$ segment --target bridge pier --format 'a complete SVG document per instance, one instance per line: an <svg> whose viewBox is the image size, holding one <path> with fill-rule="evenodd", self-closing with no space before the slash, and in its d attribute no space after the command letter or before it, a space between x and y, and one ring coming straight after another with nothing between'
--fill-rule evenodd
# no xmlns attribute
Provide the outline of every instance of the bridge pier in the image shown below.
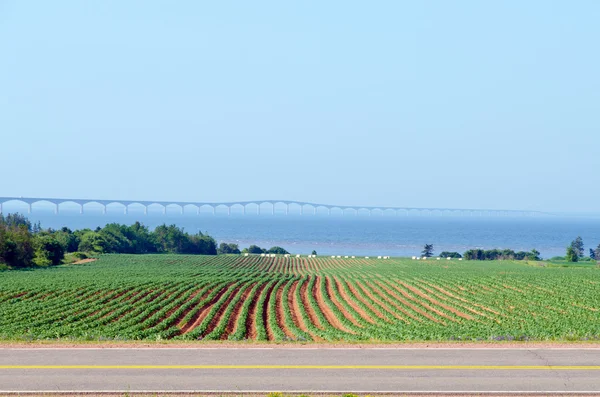
<svg viewBox="0 0 600 397"><path fill-rule="evenodd" d="M127 215L128 213L128 207L129 206L125 205L124 210L124 214Z"/></svg>
<svg viewBox="0 0 600 397"><path fill-rule="evenodd" d="M243 207L243 215L246 215L246 205L241 206Z"/></svg>
<svg viewBox="0 0 600 397"><path fill-rule="evenodd" d="M79 204L80 206L80 214L83 214L84 212L84 208L83 204Z"/></svg>
<svg viewBox="0 0 600 397"><path fill-rule="evenodd" d="M212 215L215 216L216 212L216 210L214 206L210 208L212 208Z"/></svg>
<svg viewBox="0 0 600 397"><path fill-rule="evenodd" d="M286 215L290 214L289 213L289 204L286 204L285 216Z"/></svg>
<svg viewBox="0 0 600 397"><path fill-rule="evenodd" d="M147 215L148 213L148 207L146 206L144 206L144 215Z"/></svg>
<svg viewBox="0 0 600 397"><path fill-rule="evenodd" d="M163 215L166 215L166 207L167 206L163 205Z"/></svg>
<svg viewBox="0 0 600 397"><path fill-rule="evenodd" d="M181 207L180 212L181 215L184 215L184 207L183 206L179 206Z"/></svg>
<svg viewBox="0 0 600 397"><path fill-rule="evenodd" d="M272 203L272 215L275 215L275 203Z"/></svg>
<svg viewBox="0 0 600 397"><path fill-rule="evenodd" d="M303 207L304 209L303 205L300 205L300 215L303 215Z"/></svg>
<svg viewBox="0 0 600 397"><path fill-rule="evenodd" d="M328 208L328 215L331 215L331 208Z"/></svg>
<svg viewBox="0 0 600 397"><path fill-rule="evenodd" d="M55 209L54 213L57 214L59 214L59 206L56 202L55 205Z"/></svg>
<svg viewBox="0 0 600 397"><path fill-rule="evenodd" d="M316 215L317 213L317 207L313 207L313 215Z"/></svg>
<svg viewBox="0 0 600 397"><path fill-rule="evenodd" d="M232 215L231 214L231 207L229 206L227 207L228 211L228 216Z"/></svg>
<svg viewBox="0 0 600 397"><path fill-rule="evenodd" d="M28 214L31 214L32 210L32 204L30 203L28 203Z"/></svg>

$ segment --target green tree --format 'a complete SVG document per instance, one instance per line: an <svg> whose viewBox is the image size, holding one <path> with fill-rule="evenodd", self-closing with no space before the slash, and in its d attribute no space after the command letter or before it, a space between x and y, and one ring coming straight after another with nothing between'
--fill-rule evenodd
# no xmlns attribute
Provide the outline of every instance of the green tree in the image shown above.
<svg viewBox="0 0 600 397"><path fill-rule="evenodd" d="M315 255L316 256L317 255L317 251L315 250L313 250L311 254L311 255Z"/></svg>
<svg viewBox="0 0 600 397"><path fill-rule="evenodd" d="M584 244L582 239L579 235L576 239L571 242L571 246L574 250L579 259L584 257Z"/></svg>
<svg viewBox="0 0 600 397"><path fill-rule="evenodd" d="M590 248L589 250L590 256L591 259L595 260L597 258L596 253L594 250Z"/></svg>
<svg viewBox="0 0 600 397"><path fill-rule="evenodd" d="M48 235L39 235L34 239L35 253L33 261L37 266L52 266L59 265L62 261L64 257L64 251L63 247L57 239L52 235L46 234Z"/></svg>
<svg viewBox="0 0 600 397"><path fill-rule="evenodd" d="M250 245L247 250L248 253L253 254L259 254L266 253L266 250L265 250L260 247L256 245Z"/></svg>
<svg viewBox="0 0 600 397"><path fill-rule="evenodd" d="M289 254L289 252L283 248L278 246L273 246L275 247L271 247L267 252L267 253L276 254L282 255Z"/></svg>
<svg viewBox="0 0 600 397"><path fill-rule="evenodd" d="M221 243L217 251L218 254L239 254L242 252L240 252L238 244L228 243Z"/></svg>
<svg viewBox="0 0 600 397"><path fill-rule="evenodd" d="M569 246L567 249L565 258L567 262L578 262L579 257L578 256L576 249L572 246Z"/></svg>
<svg viewBox="0 0 600 397"><path fill-rule="evenodd" d="M431 244L426 244L424 247L424 249L421 254L424 257L429 258L433 256L434 246Z"/></svg>
<svg viewBox="0 0 600 397"><path fill-rule="evenodd" d="M81 240L77 251L97 253L103 253L107 252L108 246L107 242L102 235L98 232L93 231L89 231L81 237Z"/></svg>
<svg viewBox="0 0 600 397"><path fill-rule="evenodd" d="M461 254L457 252L452 252L444 251L438 255L441 258L448 258L448 257L456 259L461 258L462 258L462 256Z"/></svg>

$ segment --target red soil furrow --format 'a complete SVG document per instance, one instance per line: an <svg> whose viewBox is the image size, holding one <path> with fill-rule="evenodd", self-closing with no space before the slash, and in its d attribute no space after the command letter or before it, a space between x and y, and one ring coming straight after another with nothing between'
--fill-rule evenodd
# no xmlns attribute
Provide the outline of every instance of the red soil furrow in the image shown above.
<svg viewBox="0 0 600 397"><path fill-rule="evenodd" d="M298 280L293 282L293 283L288 292L288 305L290 309L292 320L297 327L304 332L308 332L308 329L302 318L297 314L301 312L300 311L299 305L295 297L295 292L298 286Z"/></svg>
<svg viewBox="0 0 600 397"><path fill-rule="evenodd" d="M185 324L181 324L184 319L189 313L189 312L193 311L195 307L193 306L186 310L176 319L175 323L175 325L176 323L178 328L182 329ZM200 301L204 300L214 289L215 288L209 288L208 290L204 292L204 293L200 299ZM197 294L201 291L196 291L196 292L192 298L188 300L188 301L192 299L197 296Z"/></svg>
<svg viewBox="0 0 600 397"><path fill-rule="evenodd" d="M397 319L408 323L408 321L401 316L395 312L389 309L387 304L383 302L377 297L372 294L366 287L362 285L362 282L356 280L356 284L363 292L366 295L372 300L379 305L388 313Z"/></svg>
<svg viewBox="0 0 600 397"><path fill-rule="evenodd" d="M338 329L344 332L350 333L354 333L346 328L339 320L331 310L326 304L323 297L321 293L321 284L323 280L320 276L316 276L316 281L313 287L313 291L312 292L315 299L320 310L324 315L327 320L333 327Z"/></svg>
<svg viewBox="0 0 600 397"><path fill-rule="evenodd" d="M176 299L177 299L182 295L186 292L185 291L175 295L175 293L173 292L169 293L163 298L164 294L156 297L152 299L152 302L156 300L157 299L162 299L166 303L170 301L172 297L174 301ZM154 310L149 314L140 320L139 323L142 323L153 316L159 311L163 309L159 306L163 306L165 305L160 305ZM113 321L118 321L120 318L116 320ZM150 301L148 304L151 303Z"/></svg>
<svg viewBox="0 0 600 397"><path fill-rule="evenodd" d="M253 283L246 288L242 294L242 297L236 304L229 319L224 332L223 333L220 338L222 340L226 340L231 334L235 333L238 325L238 321L241 314L241 310L249 295L252 289L256 283Z"/></svg>
<svg viewBox="0 0 600 397"><path fill-rule="evenodd" d="M282 284L279 288L276 293L276 321L279 327L285 334L288 338L293 339L295 338L294 334L286 327L284 319L285 317L283 302L283 290L286 284Z"/></svg>
<svg viewBox="0 0 600 397"><path fill-rule="evenodd" d="M231 302L235 297L237 295L241 292L242 288L239 284L234 289L219 308L210 322L207 327L205 331L201 336L203 337L209 334L218 326L222 319L224 313Z"/></svg>
<svg viewBox="0 0 600 397"><path fill-rule="evenodd" d="M274 336L268 322L269 316L268 309L269 303L272 297L273 290L276 284L272 284L267 292L265 301L264 302L264 306L260 309L262 309L262 319L267 335L267 340L272 341L274 340Z"/></svg>
<svg viewBox="0 0 600 397"><path fill-rule="evenodd" d="M348 288L354 297L359 300L371 310L375 315L381 319L386 320L387 320L386 316L385 316L376 308L369 302L364 299L359 293L356 289L348 280L344 280L345 283Z"/></svg>
<svg viewBox="0 0 600 397"><path fill-rule="evenodd" d="M398 303L397 300L404 301L396 295L387 287L376 282L369 282L365 281L365 283L375 290L379 297L385 300L389 304L393 306L399 310L408 317L412 319L417 321L421 321L418 317L407 311L405 307ZM393 296L396 300L392 299ZM383 294L382 290L385 292ZM404 321L411 322L406 320Z"/></svg>
<svg viewBox="0 0 600 397"><path fill-rule="evenodd" d="M462 318L469 320L473 320L473 317L449 306L444 304L437 300L424 293L417 288L401 281L398 282L412 292L421 297L427 300L433 304L441 307L445 309Z"/></svg>
<svg viewBox="0 0 600 397"><path fill-rule="evenodd" d="M337 307L347 320L351 321L355 325L361 327L360 323L352 316L338 300L333 290L332 283L331 279L329 277L325 277L326 289L329 296L334 305Z"/></svg>
<svg viewBox="0 0 600 397"><path fill-rule="evenodd" d="M258 307L257 308L258 299L260 296L266 285L267 284L262 284L257 290L255 297L252 301L249 308L249 314L246 320L246 338L252 340L256 340L257 336L256 324Z"/></svg>
<svg viewBox="0 0 600 397"><path fill-rule="evenodd" d="M346 292L342 287L339 279L334 279L336 287L340 294L343 299L360 315L363 319L372 324L376 323L375 322L370 315L365 312L361 307L356 304L352 298L348 296Z"/></svg>
<svg viewBox="0 0 600 397"><path fill-rule="evenodd" d="M221 287L221 290L208 302L190 319L190 321L181 328L181 334L187 334L195 328L200 325L209 312L211 307L221 298L221 296L227 292L231 286L231 284Z"/></svg>
<svg viewBox="0 0 600 397"><path fill-rule="evenodd" d="M159 323L169 318L173 315L174 312L178 310L180 306L176 306L178 307L173 308L167 312L163 318L159 321ZM185 302L180 305L182 305L187 303L195 297L200 291L198 290L189 295L191 296L187 298Z"/></svg>
<svg viewBox="0 0 600 397"><path fill-rule="evenodd" d="M430 314L411 303L413 299L407 294L400 290L394 286L393 288L399 292L401 292L403 296L405 296L410 300L407 300L400 296L395 293L392 289L388 288L388 284L383 284L382 282L376 281L375 283L383 288L392 296L401 303L406 306L430 320L439 323L446 324L441 321L430 315ZM420 321L422 320L417 318L412 315L409 315L413 318Z"/></svg>
<svg viewBox="0 0 600 397"><path fill-rule="evenodd" d="M306 281L302 283L301 288L301 292L302 304L304 307L308 316L313 324L320 329L324 329L320 322L313 308L310 304L308 297L308 285L310 281L310 275Z"/></svg>
<svg viewBox="0 0 600 397"><path fill-rule="evenodd" d="M480 316L487 317L487 315L483 313L477 311L469 307L462 304L456 304L458 305L464 309L473 313ZM426 287L422 285L418 286L430 294L435 295L435 291ZM438 294L439 294L438 298L443 300L445 301L449 301L449 298L438 290ZM465 300L459 300L463 303L471 304L471 303ZM429 283L425 283L425 284L430 286L434 289L437 289Z"/></svg>
<svg viewBox="0 0 600 397"><path fill-rule="evenodd" d="M457 321L444 313L435 308L432 307L425 302L424 302L413 297L405 291L400 288L392 283L391 284L392 288L399 292L405 297L410 300L416 302L426 309L431 311L439 315L452 321Z"/></svg>

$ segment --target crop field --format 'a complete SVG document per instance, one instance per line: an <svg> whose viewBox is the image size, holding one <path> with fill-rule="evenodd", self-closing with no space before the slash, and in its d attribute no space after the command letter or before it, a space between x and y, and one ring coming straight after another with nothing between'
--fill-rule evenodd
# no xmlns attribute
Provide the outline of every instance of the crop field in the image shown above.
<svg viewBox="0 0 600 397"><path fill-rule="evenodd" d="M592 268L550 268L541 263L509 262L429 261L327 258L296 258L248 256L104 255L97 262L37 270L0 272L0 338L16 340L60 339L103 340L200 340L313 341L490 340L579 340L600 339L600 270Z"/></svg>

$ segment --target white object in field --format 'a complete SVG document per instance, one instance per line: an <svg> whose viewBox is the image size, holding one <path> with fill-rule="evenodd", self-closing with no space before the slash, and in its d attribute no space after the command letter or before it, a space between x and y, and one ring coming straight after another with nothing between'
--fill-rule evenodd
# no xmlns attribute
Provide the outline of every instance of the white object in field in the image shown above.
<svg viewBox="0 0 600 397"><path fill-rule="evenodd" d="M350 257L346 256L344 256L345 259L346 257L346 259Z"/></svg>
<svg viewBox="0 0 600 397"><path fill-rule="evenodd" d="M438 257L437 260L441 260L442 259Z"/></svg>
<svg viewBox="0 0 600 397"><path fill-rule="evenodd" d="M300 258L300 255L298 254L297 253L296 258Z"/></svg>
<svg viewBox="0 0 600 397"><path fill-rule="evenodd" d="M247 253L245 253L244 256L249 256L249 254Z"/></svg>
<svg viewBox="0 0 600 397"><path fill-rule="evenodd" d="M332 255L331 258L335 258L335 255Z"/></svg>
<svg viewBox="0 0 600 397"><path fill-rule="evenodd" d="M369 257L367 256L365 256L365 259L369 259Z"/></svg>
<svg viewBox="0 0 600 397"><path fill-rule="evenodd" d="M447 257L447 260L451 260L451 257Z"/></svg>
<svg viewBox="0 0 600 397"><path fill-rule="evenodd" d="M355 256L350 257L353 259L355 259Z"/></svg>
<svg viewBox="0 0 600 397"><path fill-rule="evenodd" d="M416 257L416 260L420 260L421 258L420 257Z"/></svg>
<svg viewBox="0 0 600 397"><path fill-rule="evenodd" d="M380 256L376 257L379 259L382 259L382 257Z"/></svg>
<svg viewBox="0 0 600 397"><path fill-rule="evenodd" d="M412 256L412 259L414 260L418 259L414 256Z"/></svg>
<svg viewBox="0 0 600 397"><path fill-rule="evenodd" d="M459 261L462 261L462 258L458 258Z"/></svg>
<svg viewBox="0 0 600 397"><path fill-rule="evenodd" d="M276 257L276 254L272 254L269 256L273 257Z"/></svg>
<svg viewBox="0 0 600 397"><path fill-rule="evenodd" d="M337 258L341 258L341 256L337 256Z"/></svg>
<svg viewBox="0 0 600 397"><path fill-rule="evenodd" d="M422 257L422 260L426 260L428 258L426 257Z"/></svg>
<svg viewBox="0 0 600 397"><path fill-rule="evenodd" d="M262 253L259 255L263 257L266 255L263 253Z"/></svg>

